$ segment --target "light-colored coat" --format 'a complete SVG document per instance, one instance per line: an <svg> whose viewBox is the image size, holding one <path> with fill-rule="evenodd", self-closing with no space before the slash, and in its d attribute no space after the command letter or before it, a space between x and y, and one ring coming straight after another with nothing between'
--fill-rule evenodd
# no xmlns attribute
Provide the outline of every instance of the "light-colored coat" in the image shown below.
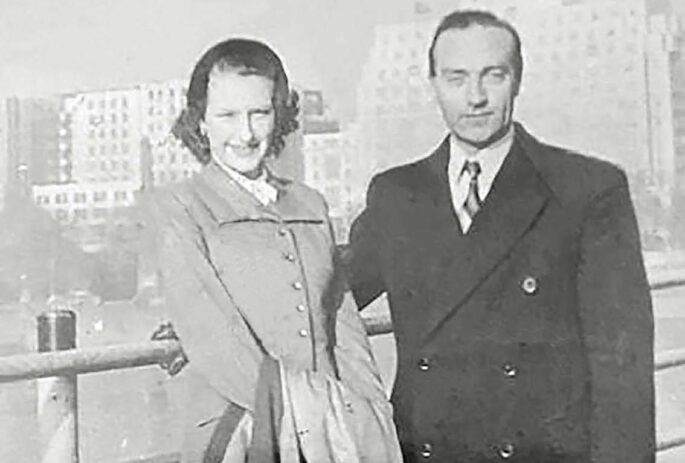
<svg viewBox="0 0 685 463"><path fill-rule="evenodd" d="M318 193L301 184L272 177L270 181L279 191L278 201L267 206L262 205L215 165L211 164L190 181L159 191L151 203L150 218L156 231L158 264L169 318L173 323L190 362L183 372L189 382L184 452L189 460L197 457L207 444L215 422L230 402L250 412L254 410L254 398L263 351L277 359L292 374L315 372L320 378L340 378L346 388L378 407L391 424L391 414L360 318L353 303L343 303L345 286L335 265L335 248L325 202ZM370 414L358 413L361 420L373 419L373 410Z"/></svg>

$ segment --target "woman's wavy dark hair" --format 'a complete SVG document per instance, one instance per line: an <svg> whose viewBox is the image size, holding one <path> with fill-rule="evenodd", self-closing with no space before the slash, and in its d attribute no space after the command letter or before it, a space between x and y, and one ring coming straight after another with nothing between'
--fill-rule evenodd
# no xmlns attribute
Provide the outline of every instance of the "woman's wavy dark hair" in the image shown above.
<svg viewBox="0 0 685 463"><path fill-rule="evenodd" d="M192 73L186 97L186 107L178 117L172 129L172 134L188 147L202 165L207 164L211 157L209 142L200 129L200 123L204 119L207 105L207 92L210 75L213 70L236 72L241 75L257 75L265 77L275 82L272 99L275 115L275 126L269 146L269 155L276 156L281 152L285 144L285 137L296 130L299 125L297 118L299 111L297 93L289 88L288 79L280 59L273 50L263 43L249 39L233 38L221 42L213 46L205 52L196 64Z"/></svg>

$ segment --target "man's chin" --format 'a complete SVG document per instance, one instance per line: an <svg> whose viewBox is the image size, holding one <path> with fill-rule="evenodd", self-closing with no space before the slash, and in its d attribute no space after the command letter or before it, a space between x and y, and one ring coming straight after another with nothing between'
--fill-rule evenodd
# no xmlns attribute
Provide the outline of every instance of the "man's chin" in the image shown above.
<svg viewBox="0 0 685 463"><path fill-rule="evenodd" d="M503 137L508 132L508 127L506 128L498 128L494 130L490 128L486 130L476 130L456 131L454 132L458 140L463 143L477 149L482 149L495 143Z"/></svg>

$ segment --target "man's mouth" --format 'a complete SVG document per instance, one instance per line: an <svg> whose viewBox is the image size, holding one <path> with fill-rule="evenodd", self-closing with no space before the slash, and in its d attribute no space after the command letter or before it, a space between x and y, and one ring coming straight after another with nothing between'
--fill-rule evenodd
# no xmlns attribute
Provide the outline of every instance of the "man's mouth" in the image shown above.
<svg viewBox="0 0 685 463"><path fill-rule="evenodd" d="M482 119L490 116L493 114L490 112L486 112L484 113L479 113L467 114L464 116L468 119Z"/></svg>

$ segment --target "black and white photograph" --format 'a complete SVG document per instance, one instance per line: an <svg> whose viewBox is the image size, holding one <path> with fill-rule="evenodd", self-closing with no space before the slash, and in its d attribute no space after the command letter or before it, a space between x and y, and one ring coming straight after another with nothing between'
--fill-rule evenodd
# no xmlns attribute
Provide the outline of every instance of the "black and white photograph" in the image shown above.
<svg viewBox="0 0 685 463"><path fill-rule="evenodd" d="M685 463L685 3L678 0L21 0L2 0L0 7L0 463Z"/></svg>

